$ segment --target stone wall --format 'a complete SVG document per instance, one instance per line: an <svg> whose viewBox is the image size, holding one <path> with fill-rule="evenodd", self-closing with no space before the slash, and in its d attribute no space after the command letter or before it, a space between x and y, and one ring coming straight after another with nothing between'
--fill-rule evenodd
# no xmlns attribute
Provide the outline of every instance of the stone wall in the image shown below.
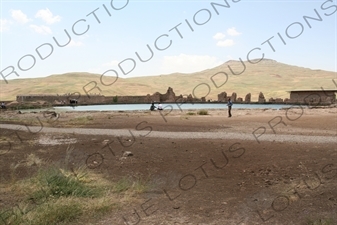
<svg viewBox="0 0 337 225"><path fill-rule="evenodd" d="M336 102L336 98L335 91L327 91L321 90L323 91L291 91L290 95L290 99L289 102L292 103L296 103L312 105L331 104L337 103Z"/></svg>
<svg viewBox="0 0 337 225"><path fill-rule="evenodd" d="M41 101L56 105L69 104L69 99L77 99L79 105L84 104L97 104L132 103L171 102L206 102L208 99L195 99L191 94L183 96L183 95L176 96L176 95L170 86L165 94L157 92L151 95L150 94L143 96L114 96L92 95L81 95L78 93L70 93L63 95L21 95L17 96L16 101L20 103L33 102ZM284 101L280 98L270 98L268 102L275 103L300 104L321 105L336 104L336 98L335 91L321 91L292 91L290 94L290 99L286 98ZM251 93L247 94L243 100L240 96L237 99L237 95L234 91L230 97L225 91L218 95L218 102L226 102L229 96L233 102L251 103ZM261 91L258 98L258 103L265 103L266 99Z"/></svg>
<svg viewBox="0 0 337 225"><path fill-rule="evenodd" d="M51 104L69 104L70 99L75 99L77 100L79 104L91 104L104 103L105 101L105 96L101 95L88 95L90 96L84 95L74 95L69 94L65 95L20 95L16 97L16 101L20 103L29 102L34 102L43 101L47 102Z"/></svg>
<svg viewBox="0 0 337 225"><path fill-rule="evenodd" d="M163 102L177 102L175 101L184 102L199 102L203 100L193 98L191 94L185 97L181 96L183 95L176 96L172 88L170 86L165 94L157 92L152 95L149 94L144 96L114 96L92 95L88 96L83 94L82 96L78 93L77 95L69 93L64 95L21 95L17 96L16 100L20 103L29 102L34 102L43 101L52 104L56 105L69 104L70 99L76 99L79 105L84 104L103 104L126 103L140 103ZM203 101L207 101L204 98Z"/></svg>

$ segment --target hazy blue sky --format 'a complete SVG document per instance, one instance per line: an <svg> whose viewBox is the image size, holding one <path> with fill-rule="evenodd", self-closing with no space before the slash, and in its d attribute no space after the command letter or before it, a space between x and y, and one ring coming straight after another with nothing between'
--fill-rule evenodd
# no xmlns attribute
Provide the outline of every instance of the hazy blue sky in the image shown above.
<svg viewBox="0 0 337 225"><path fill-rule="evenodd" d="M247 61L247 55L253 48L258 48L251 53L250 58L259 58L263 52L265 57L284 63L315 69L321 69L337 72L337 0L293 1L251 1L247 0L209 1L192 1L188 0L176 1L129 1L125 0L113 1L31 1L1 0L1 52L0 72L9 80L18 77L12 72L14 68L21 78L39 77L70 72L89 72L101 74L108 70L115 70L120 77L128 77L165 74L176 72L194 72L214 67L232 59L237 60L241 58ZM153 50L153 56L150 60L151 55L147 45ZM53 38L57 40L63 47L59 47ZM71 40L66 36L65 29L69 33ZM305 15L316 19L304 19ZM136 53L146 62L141 62ZM106 74L112 75L113 71Z"/></svg>

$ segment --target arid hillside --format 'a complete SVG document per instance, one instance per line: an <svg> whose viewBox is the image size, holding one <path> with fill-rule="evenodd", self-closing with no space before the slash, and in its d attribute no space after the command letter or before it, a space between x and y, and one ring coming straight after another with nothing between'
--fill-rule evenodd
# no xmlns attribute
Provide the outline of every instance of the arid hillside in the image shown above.
<svg viewBox="0 0 337 225"><path fill-rule="evenodd" d="M336 79L336 73L328 71L316 70L284 64L270 59L264 59L263 61L253 64L249 62L229 61L217 67L199 72L188 74L176 73L168 75L163 75L132 78L110 77L104 76L101 80L101 75L82 72L76 72L57 75L52 75L44 78L24 79L9 80L8 84L0 80L1 90L0 100L14 100L16 95L25 94L62 94L78 92L85 95L85 91L91 94L99 94L107 96L138 95L152 94L156 92L165 93L168 87L172 87L176 95L187 95L191 94L198 98L205 96L207 100L216 100L219 93L225 91L229 94L236 92L238 97L244 97L248 93L252 93L252 100L256 102L259 91L263 92L267 100L271 97L276 98L285 98L289 97L288 90L307 89L331 89L336 88L333 79Z"/></svg>

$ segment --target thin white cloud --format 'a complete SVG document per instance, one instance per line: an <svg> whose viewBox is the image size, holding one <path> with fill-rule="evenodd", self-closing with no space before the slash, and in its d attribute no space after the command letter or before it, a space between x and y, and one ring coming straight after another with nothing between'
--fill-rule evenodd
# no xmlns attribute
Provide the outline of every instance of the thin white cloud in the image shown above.
<svg viewBox="0 0 337 225"><path fill-rule="evenodd" d="M234 45L236 43L234 41L230 39L225 39L227 40L219 41L217 42L217 46L224 47L229 47Z"/></svg>
<svg viewBox="0 0 337 225"><path fill-rule="evenodd" d="M118 66L119 62L120 61L114 60L111 61L107 63L105 63L101 66L110 67Z"/></svg>
<svg viewBox="0 0 337 225"><path fill-rule="evenodd" d="M12 18L16 21L22 24L28 23L28 22L32 20L30 18L29 20L26 14L25 14L20 10L12 10L11 13Z"/></svg>
<svg viewBox="0 0 337 225"><path fill-rule="evenodd" d="M233 36L237 36L242 34L243 33L239 33L236 29L237 28L233 27L228 29L227 30L228 35Z"/></svg>
<svg viewBox="0 0 337 225"><path fill-rule="evenodd" d="M193 55L179 54L181 55L173 56L165 56L162 62L162 68L161 68L163 72L164 73L168 74L176 72L187 73L198 72L203 70L212 68L218 66L223 63L223 62L216 58L217 57L212 57L208 55Z"/></svg>
<svg viewBox="0 0 337 225"><path fill-rule="evenodd" d="M220 40L226 37L226 35L220 32L217 33L212 37L216 40Z"/></svg>
<svg viewBox="0 0 337 225"><path fill-rule="evenodd" d="M42 9L37 12L35 16L36 18L40 18L41 19L48 24L52 24L60 21L61 19L61 17L59 16L53 16L53 14L48 8L46 9Z"/></svg>
<svg viewBox="0 0 337 225"><path fill-rule="evenodd" d="M0 19L0 32L3 32L9 30L9 25L10 27L11 22L5 19Z"/></svg>
<svg viewBox="0 0 337 225"><path fill-rule="evenodd" d="M51 29L49 27L42 25L40 26L32 24L33 25L28 26L32 29L37 33L45 35L50 34L52 33Z"/></svg>
<svg viewBox="0 0 337 225"><path fill-rule="evenodd" d="M79 41L77 41L71 40L71 42L65 47L78 47L83 46L83 42Z"/></svg>

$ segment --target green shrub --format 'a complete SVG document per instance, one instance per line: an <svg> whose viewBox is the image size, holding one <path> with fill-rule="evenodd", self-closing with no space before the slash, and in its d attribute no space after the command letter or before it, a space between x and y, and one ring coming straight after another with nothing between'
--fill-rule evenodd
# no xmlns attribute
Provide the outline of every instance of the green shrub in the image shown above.
<svg viewBox="0 0 337 225"><path fill-rule="evenodd" d="M31 194L30 198L36 201L42 200L51 197L57 198L62 196L67 197L67 196L86 197L93 197L97 195L97 191L90 187L86 185L74 176L67 176L61 172L61 170L54 168L52 168L45 171L40 172L38 180L39 180L40 190L36 191Z"/></svg>
<svg viewBox="0 0 337 225"><path fill-rule="evenodd" d="M208 111L206 110L199 110L198 113L198 115L208 115Z"/></svg>

